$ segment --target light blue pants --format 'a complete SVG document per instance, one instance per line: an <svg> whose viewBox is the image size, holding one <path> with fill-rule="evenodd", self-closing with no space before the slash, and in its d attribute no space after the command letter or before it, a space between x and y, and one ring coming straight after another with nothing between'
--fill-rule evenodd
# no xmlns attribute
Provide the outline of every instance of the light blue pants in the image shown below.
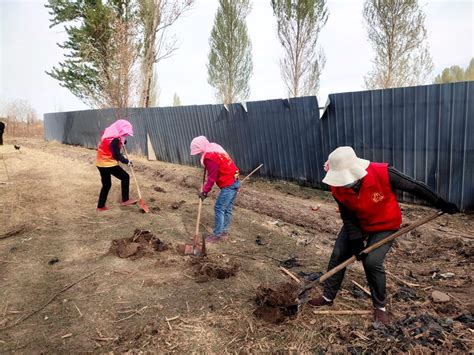
<svg viewBox="0 0 474 355"><path fill-rule="evenodd" d="M228 232L231 223L232 215L232 211L235 199L236 199L237 193L240 187L240 181L236 181L233 185L223 188L222 188L218 197L215 204L215 228L213 234L217 236L224 232Z"/></svg>

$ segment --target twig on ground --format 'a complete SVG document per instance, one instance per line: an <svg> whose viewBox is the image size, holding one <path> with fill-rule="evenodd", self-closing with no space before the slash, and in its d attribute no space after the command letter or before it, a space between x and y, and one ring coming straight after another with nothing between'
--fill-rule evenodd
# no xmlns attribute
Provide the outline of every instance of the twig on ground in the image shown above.
<svg viewBox="0 0 474 355"><path fill-rule="evenodd" d="M171 331L173 330L171 325L170 322L179 318L181 316L177 315L179 316L175 316L170 318L165 317L165 322L166 320L169 330Z"/></svg>
<svg viewBox="0 0 474 355"><path fill-rule="evenodd" d="M392 277L403 284L409 287L421 287L421 285L409 282L404 280L397 276L393 274L388 271L386 271L386 274Z"/></svg>
<svg viewBox="0 0 474 355"><path fill-rule="evenodd" d="M15 263L20 264L20 262L14 261L0 260L0 262L7 263Z"/></svg>
<svg viewBox="0 0 474 355"><path fill-rule="evenodd" d="M119 322L129 319L138 314L142 314L140 313L147 308L149 307L147 306L145 306L140 309L135 311L131 315L121 319L120 319L115 322Z"/></svg>
<svg viewBox="0 0 474 355"><path fill-rule="evenodd" d="M67 333L69 334L66 334L60 337L63 339L65 339L70 337L74 334L71 333Z"/></svg>
<svg viewBox="0 0 474 355"><path fill-rule="evenodd" d="M80 316L81 319L83 316L83 315L77 305L73 302L72 302L78 312Z"/></svg>
<svg viewBox="0 0 474 355"><path fill-rule="evenodd" d="M458 298L453 296L451 293L447 293L448 296L452 298L456 301L461 304L464 304L464 302L463 302L459 299Z"/></svg>
<svg viewBox="0 0 474 355"><path fill-rule="evenodd" d="M285 273L285 274L289 276L296 282L300 284L302 283L302 281L298 279L295 275L285 268L281 266L278 268Z"/></svg>
<svg viewBox="0 0 474 355"><path fill-rule="evenodd" d="M4 327L0 329L0 332L5 330L10 329L39 312L51 303L58 296L77 284L93 275L98 271L96 270L95 270L77 281L68 286L65 287L60 291L51 296L49 300L37 309L22 317L21 317L12 324L8 326Z"/></svg>
<svg viewBox="0 0 474 355"><path fill-rule="evenodd" d="M0 235L0 240L15 236L23 233L27 231L27 226L25 225L21 225L6 233Z"/></svg>
<svg viewBox="0 0 474 355"><path fill-rule="evenodd" d="M353 280L351 280L352 283L360 289L366 294L370 297L371 297L371 294L369 290L365 288L361 285L355 281Z"/></svg>
<svg viewBox="0 0 474 355"><path fill-rule="evenodd" d="M366 310L315 310L314 309L313 314L320 315L365 315L372 314L372 311Z"/></svg>

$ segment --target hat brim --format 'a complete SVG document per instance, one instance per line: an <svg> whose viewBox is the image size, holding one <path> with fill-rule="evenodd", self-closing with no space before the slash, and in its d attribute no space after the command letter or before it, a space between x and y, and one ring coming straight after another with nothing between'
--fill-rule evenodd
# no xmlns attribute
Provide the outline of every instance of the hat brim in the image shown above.
<svg viewBox="0 0 474 355"><path fill-rule="evenodd" d="M357 158L357 163L347 169L339 170L335 170L330 168L326 175L322 181L326 184L330 186L337 187L341 187L346 185L351 184L362 178L367 174L366 170L370 163L370 161L363 159Z"/></svg>

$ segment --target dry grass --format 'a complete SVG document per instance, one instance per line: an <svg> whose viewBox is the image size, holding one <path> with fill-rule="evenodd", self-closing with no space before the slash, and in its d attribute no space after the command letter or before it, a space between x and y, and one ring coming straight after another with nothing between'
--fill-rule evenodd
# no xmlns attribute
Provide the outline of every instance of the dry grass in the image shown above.
<svg viewBox="0 0 474 355"><path fill-rule="evenodd" d="M256 292L260 285L269 286L292 280L280 270L278 261L294 256L304 265L290 271L324 271L332 248L335 230L340 226L334 203L319 192L285 183L252 180L239 197L239 206L235 211L231 241L210 246L210 259L223 265L237 263L241 265L235 276L224 279L211 279L199 284L188 258L178 254L173 247L191 240L197 211L195 180L199 183L201 172L197 169L150 161L134 156L145 202L157 213L141 214L136 206L124 208L118 206L120 190L115 180L108 201L113 210L100 215L96 214L95 208L100 182L94 163L94 151L33 140L25 140L19 152L8 145L0 147L0 155L7 166L10 184L0 185L0 236L13 231L19 232L0 240L0 353L20 350L26 353L75 352L233 353L240 352L384 352L414 351L457 352L472 348L472 334L463 322L455 321L439 338L428 341L431 335L418 336L411 330L416 322L395 328L388 333L373 329L370 316L315 315L310 308L303 307L296 319L276 326L254 318ZM395 277L388 276L389 306L396 321L401 322L408 316L433 316L443 320L472 312L472 244L457 237L445 238L444 232L436 231L439 226L453 234L469 234L474 227L473 217L460 215L455 217L445 216L403 239L393 247L385 265ZM134 260L119 258L108 253L113 240L132 237L136 228L150 231L173 248ZM352 280L366 287L362 266L356 263L349 269L334 310L371 310L370 300L356 292ZM1 330L45 304L52 296L97 269L95 274L62 293L39 312L8 330ZM448 304L434 304L429 300L432 289L448 292L460 301ZM204 203L202 223L207 229L213 225L213 193ZM416 297L403 300L394 298L404 285L400 279L421 285L413 288ZM429 212L424 208L404 206L404 214L412 221ZM429 273L436 268L438 273L453 272L456 277L443 279ZM310 216L309 208L320 203L322 208ZM263 247L254 242L259 235L267 242ZM0 160L0 182L7 178ZM397 333L401 328L408 330L402 339ZM179 201L184 201L177 210L172 207ZM412 281L410 272L418 279Z"/></svg>

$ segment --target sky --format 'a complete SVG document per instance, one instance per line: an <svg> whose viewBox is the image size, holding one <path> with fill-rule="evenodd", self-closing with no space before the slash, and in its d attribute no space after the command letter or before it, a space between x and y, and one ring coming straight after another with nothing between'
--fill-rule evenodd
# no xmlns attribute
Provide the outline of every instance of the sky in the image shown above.
<svg viewBox="0 0 474 355"><path fill-rule="evenodd" d="M44 5L46 0L0 0L0 111L8 102L18 99L27 100L36 110L41 118L43 114L49 112L81 110L89 108L45 73L62 60L64 52L57 45L65 40L65 31L58 27L49 28L49 14ZM171 106L175 92L179 96L183 105L205 104L216 103L214 91L207 81L207 58L209 51L209 38L218 4L218 0L196 0L193 8L174 25L170 32L178 38L179 48L174 56L159 63L158 68L160 88L159 106ZM333 93L364 90L364 76L370 71L373 52L367 38L362 16L363 0L327 0L329 18L320 35L319 44L326 54L326 65L322 74L318 99L321 107L326 101L327 95ZM441 72L444 68L455 64L466 67L474 54L474 0L430 0L420 2L426 15L426 25L430 50L434 64L433 77ZM254 68L250 84L251 93L248 101L264 100L287 97L286 90L280 74L279 60L283 51L277 38L276 25L269 0L252 0L252 10L247 19L248 30L252 45L253 64Z"/></svg>

